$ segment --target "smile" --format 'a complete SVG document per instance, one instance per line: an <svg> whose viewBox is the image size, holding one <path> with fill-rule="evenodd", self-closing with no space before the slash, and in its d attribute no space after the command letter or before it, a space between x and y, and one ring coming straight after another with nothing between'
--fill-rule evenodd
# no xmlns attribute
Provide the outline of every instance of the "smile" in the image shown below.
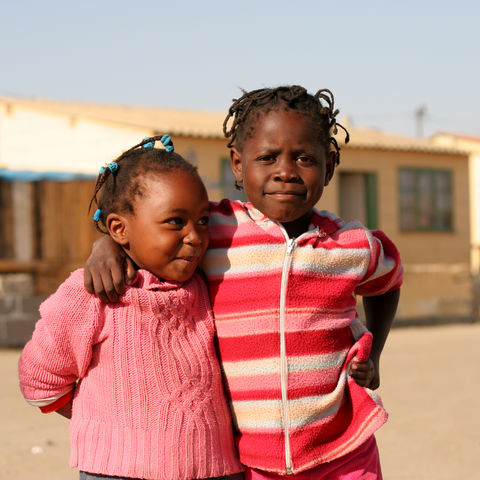
<svg viewBox="0 0 480 480"><path fill-rule="evenodd" d="M302 197L306 196L304 192L290 191L280 191L276 192L270 192L265 194L265 195L278 197L281 198Z"/></svg>
<svg viewBox="0 0 480 480"><path fill-rule="evenodd" d="M188 263L195 263L198 261L198 257L194 256L188 256L186 257L177 257L177 260L182 261Z"/></svg>

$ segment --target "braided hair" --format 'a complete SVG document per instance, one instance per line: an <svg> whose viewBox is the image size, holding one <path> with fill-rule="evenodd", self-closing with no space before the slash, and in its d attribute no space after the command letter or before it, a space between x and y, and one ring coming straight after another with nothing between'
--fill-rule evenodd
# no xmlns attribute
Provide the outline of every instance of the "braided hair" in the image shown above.
<svg viewBox="0 0 480 480"><path fill-rule="evenodd" d="M154 142L162 140L162 136L155 136L146 139L127 150L100 171L90 203L89 211L94 203L99 207L95 214L94 221L96 228L103 233L108 234L106 219L111 212L122 212L134 214L134 201L146 195L144 178L151 175L167 173L179 170L190 173L202 183L196 167L188 162L181 156L168 149L153 148Z"/></svg>
<svg viewBox="0 0 480 480"><path fill-rule="evenodd" d="M223 128L224 136L229 139L228 146L230 148L235 146L241 149L245 140L253 135L256 121L260 115L273 110L283 109L287 111L292 110L309 115L318 127L319 137L329 151L332 146L335 152L335 164L338 165L340 160L340 148L337 141L334 137L338 132L338 127L345 131L345 143L349 143L349 132L335 120L339 110L334 108L334 97L331 91L327 89L321 89L314 95L308 93L306 89L300 86L294 85L292 86L282 86L275 88L265 88L246 92L238 99L234 99L232 104L224 121Z"/></svg>

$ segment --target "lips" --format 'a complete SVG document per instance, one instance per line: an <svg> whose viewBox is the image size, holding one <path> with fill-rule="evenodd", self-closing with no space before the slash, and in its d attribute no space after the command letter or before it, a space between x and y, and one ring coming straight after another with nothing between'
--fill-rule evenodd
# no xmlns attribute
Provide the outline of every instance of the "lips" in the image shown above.
<svg viewBox="0 0 480 480"><path fill-rule="evenodd" d="M266 192L265 195L278 196L302 196L302 197L306 195L306 192L302 191L291 190L287 190L283 191Z"/></svg>
<svg viewBox="0 0 480 480"><path fill-rule="evenodd" d="M178 260L184 261L189 263L193 263L197 262L198 258L197 256L187 256L185 257L177 257Z"/></svg>

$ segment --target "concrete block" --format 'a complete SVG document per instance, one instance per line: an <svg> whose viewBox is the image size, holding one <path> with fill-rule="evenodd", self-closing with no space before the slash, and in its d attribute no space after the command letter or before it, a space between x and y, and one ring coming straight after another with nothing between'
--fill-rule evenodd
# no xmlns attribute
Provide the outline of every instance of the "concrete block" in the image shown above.
<svg viewBox="0 0 480 480"><path fill-rule="evenodd" d="M28 273L10 273L1 275L0 276L1 280L0 285L0 294L15 293L19 293L27 295L33 294L34 288L34 282L33 275Z"/></svg>
<svg viewBox="0 0 480 480"><path fill-rule="evenodd" d="M33 296L27 295L29 296L22 296L21 301L21 312L26 313L32 314L37 316L37 319L39 316L39 307L42 302L47 298L47 296L31 295Z"/></svg>
<svg viewBox="0 0 480 480"><path fill-rule="evenodd" d="M31 337L37 320L36 316L25 314L20 316L18 315L0 315L0 347L23 347Z"/></svg>
<svg viewBox="0 0 480 480"><path fill-rule="evenodd" d="M8 294L2 294L0 297L0 314L8 314L14 312L16 308L17 304L17 297L16 295Z"/></svg>

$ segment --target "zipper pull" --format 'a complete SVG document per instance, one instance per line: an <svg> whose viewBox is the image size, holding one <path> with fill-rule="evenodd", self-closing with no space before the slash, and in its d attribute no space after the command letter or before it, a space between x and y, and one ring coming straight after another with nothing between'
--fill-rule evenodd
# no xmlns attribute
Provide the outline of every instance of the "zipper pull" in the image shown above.
<svg viewBox="0 0 480 480"><path fill-rule="evenodd" d="M295 245L295 240L290 238L287 243L287 252L286 250L287 255L290 255Z"/></svg>

